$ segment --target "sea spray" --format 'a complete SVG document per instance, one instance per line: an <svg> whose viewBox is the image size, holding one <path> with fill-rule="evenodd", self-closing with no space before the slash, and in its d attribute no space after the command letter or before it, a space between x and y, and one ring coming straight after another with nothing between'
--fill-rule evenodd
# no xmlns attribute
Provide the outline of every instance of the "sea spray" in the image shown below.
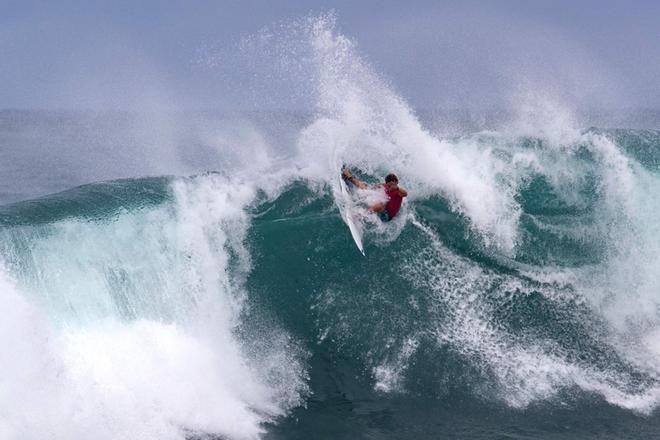
<svg viewBox="0 0 660 440"><path fill-rule="evenodd" d="M0 432L8 438L196 438L209 434L238 439L265 436L331 438L478 435L506 430L564 435L568 426L601 435L657 432L653 415L658 406L657 222L658 150L660 133L582 128L566 107L539 93L524 97L518 119L493 130L443 137L427 129L410 106L362 55L356 42L340 33L330 14L267 29L242 42L240 55L261 60L252 67L269 78L268 64L275 59L277 73L307 106L302 117L250 115L216 124L204 119L181 147L194 176L141 178L99 183L0 207L0 247L3 259L0 300L10 312L2 323L4 380ZM386 224L365 215L367 258L358 254L338 213L332 187L337 178L334 153L371 185L393 171L410 193L398 218ZM275 142L263 126L284 120L289 143Z"/></svg>
<svg viewBox="0 0 660 440"><path fill-rule="evenodd" d="M262 431L261 423L283 413L305 393L304 370L299 363L295 346L272 331L258 336L271 339L260 354L244 351L236 332L243 306L240 273L250 266L242 244L247 225L242 206L255 196L249 186L233 184L217 175L198 179L172 182L172 202L155 207L133 209L116 217L100 220L68 219L5 231L5 240L18 233L25 247L13 250L16 283L32 299L29 307L24 299L16 298L15 287L6 286L4 295L16 302L18 325L12 325L5 346L33 347L33 334L45 348L21 350L32 369L43 366L32 394L30 380L14 382L16 399L21 392L29 409L24 418L9 418L5 429L9 438L40 438L46 431L56 438L79 438L81 432L101 438L184 438L186 432L218 433L235 438L254 438ZM8 371L27 373L21 363L5 361ZM36 400L45 385L47 401ZM50 410L40 415L40 406L47 405ZM11 337L20 328L27 330Z"/></svg>

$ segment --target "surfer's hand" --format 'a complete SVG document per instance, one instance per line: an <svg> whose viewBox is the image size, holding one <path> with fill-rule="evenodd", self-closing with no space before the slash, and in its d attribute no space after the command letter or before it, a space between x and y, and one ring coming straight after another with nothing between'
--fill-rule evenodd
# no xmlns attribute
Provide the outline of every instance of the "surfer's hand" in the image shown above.
<svg viewBox="0 0 660 440"><path fill-rule="evenodd" d="M347 168L343 168L342 171L343 176L345 176L347 178L351 178L351 174Z"/></svg>

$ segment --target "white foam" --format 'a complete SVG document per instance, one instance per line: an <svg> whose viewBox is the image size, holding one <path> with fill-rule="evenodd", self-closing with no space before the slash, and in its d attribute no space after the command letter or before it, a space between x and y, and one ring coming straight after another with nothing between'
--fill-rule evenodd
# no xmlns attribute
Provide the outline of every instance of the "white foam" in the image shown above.
<svg viewBox="0 0 660 440"><path fill-rule="evenodd" d="M486 375L495 379L497 391L495 395L512 407L524 408L532 403L553 398L562 390L574 387L601 395L608 403L649 415L660 403L660 387L653 384L639 388L628 374L566 359L559 348L550 340L545 340L536 336L530 339L525 333L517 334L501 327L493 317L493 309L481 299L482 293L494 285L505 286L512 282L521 296L526 290L539 291L535 285L527 288L515 279L509 280L507 276L487 272L465 259L455 256L437 240L431 230L413 219L414 224L429 237L432 248L420 254L416 260L408 263L406 273L419 288L426 288L433 301L442 310L442 317L435 321L436 328L429 329L436 337L439 343L448 345L461 354L473 365L481 367ZM645 341L655 354L656 348L648 337ZM550 299L561 301L566 299L550 294Z"/></svg>
<svg viewBox="0 0 660 440"><path fill-rule="evenodd" d="M277 328L251 337L264 338L260 353L252 353L235 333L246 298L240 285L251 264L243 243L249 222L244 207L255 197L254 187L214 175L176 181L173 185L175 204L121 215L110 221L67 220L48 225L35 225L16 232L29 242L31 253L23 256L24 260L11 262L17 281L10 281L0 272L0 300L6 310L13 310L3 322L2 342L3 390L0 400L0 430L5 438L104 439L130 438L153 439L184 439L187 432L209 433L236 439L258 438L263 431L262 424L298 405L306 392L304 366L293 341ZM230 268L229 252L236 256Z"/></svg>
<svg viewBox="0 0 660 440"><path fill-rule="evenodd" d="M92 437L99 439L133 438L156 439L184 439L186 430L217 434L239 439L257 438L262 431L259 423L283 411L272 399L273 392L253 377L253 373L234 347L209 345L178 327L150 321L123 323L109 321L90 328L58 331L50 327L42 314L3 283L2 304L13 308L12 318L3 320L2 362L3 370L0 429L4 439L80 439Z"/></svg>
<svg viewBox="0 0 660 440"><path fill-rule="evenodd" d="M405 339L399 351L392 358L380 363L372 369L375 380L374 389L378 391L389 393L394 392L404 392L403 382L405 378L405 374L408 368L410 359L417 349L419 342L417 338L410 337Z"/></svg>
<svg viewBox="0 0 660 440"><path fill-rule="evenodd" d="M469 140L455 144L436 138L422 127L409 107L360 57L353 42L335 31L332 17L326 16L314 21L307 34L310 39L309 57L312 61L318 117L302 131L298 141L300 173L303 177L328 181L336 172L331 155L336 151L341 160L376 177L394 171L399 175L402 186L410 189L411 199L439 194L447 198L456 210L469 218L474 229L487 243L511 253L515 246L519 208L513 197L516 193L502 184L498 173L501 169L491 150Z"/></svg>

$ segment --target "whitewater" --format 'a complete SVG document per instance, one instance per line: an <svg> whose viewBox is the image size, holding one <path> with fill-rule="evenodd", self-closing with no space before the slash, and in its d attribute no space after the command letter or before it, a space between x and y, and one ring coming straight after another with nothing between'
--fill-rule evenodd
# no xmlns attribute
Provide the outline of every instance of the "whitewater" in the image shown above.
<svg viewBox="0 0 660 440"><path fill-rule="evenodd" d="M0 144L5 154L0 169L0 366L0 439L393 438L487 438L511 436L605 438L647 438L657 432L660 401L660 235L658 231L660 132L652 129L584 127L569 106L536 89L517 95L514 115L499 126L461 132L430 128L389 82L361 56L356 43L337 30L332 14L278 25L244 38L236 50L255 71L267 71L274 88L293 81L308 112L241 115L177 115L1 111ZM337 207L337 161L347 163L363 179L374 184L393 171L410 194L395 221L384 223L368 215L363 219L366 258L357 251ZM176 131L176 140L141 135L148 126Z"/></svg>

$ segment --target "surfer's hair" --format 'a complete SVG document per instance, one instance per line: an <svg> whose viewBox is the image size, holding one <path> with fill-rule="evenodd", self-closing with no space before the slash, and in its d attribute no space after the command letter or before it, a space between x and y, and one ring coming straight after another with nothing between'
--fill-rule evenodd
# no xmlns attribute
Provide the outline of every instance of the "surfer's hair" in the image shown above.
<svg viewBox="0 0 660 440"><path fill-rule="evenodd" d="M392 181L397 182L398 184L398 179L396 175L394 174L388 174L385 178L385 182L388 183Z"/></svg>

